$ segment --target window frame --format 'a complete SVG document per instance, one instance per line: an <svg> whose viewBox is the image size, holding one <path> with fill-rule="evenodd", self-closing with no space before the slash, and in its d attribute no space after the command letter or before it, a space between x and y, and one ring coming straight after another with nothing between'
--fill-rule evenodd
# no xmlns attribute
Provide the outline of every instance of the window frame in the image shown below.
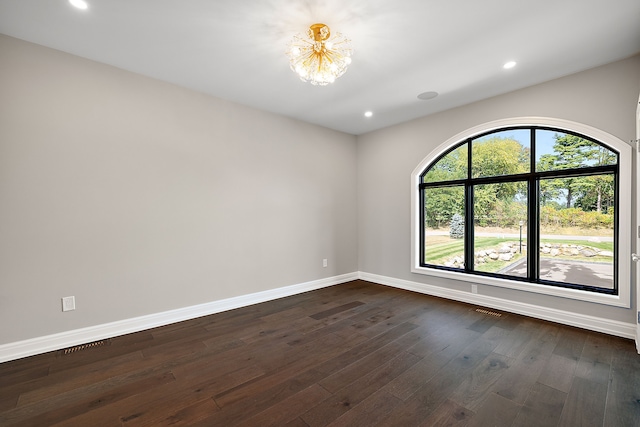
<svg viewBox="0 0 640 427"><path fill-rule="evenodd" d="M631 202L631 169L632 147L619 139L603 131L583 124L560 119L537 117L523 117L498 120L473 127L450 138L425 157L412 173L412 272L414 273L459 280L473 283L506 288L627 308L630 306ZM512 277L497 277L491 273L469 272L436 267L424 266L421 257L421 245L424 245L422 209L424 205L421 188L421 179L427 169L452 150L464 143L479 137L506 129L514 129L523 127L549 128L567 133L584 135L619 153L617 183L617 193L618 205L616 210L617 220L615 257L617 284L617 294L598 292L570 287L562 287L537 283ZM509 175L504 178L510 181L518 180L521 175ZM503 177L480 178L480 181L494 181ZM521 176L540 175L534 169ZM478 178L467 177L459 182L473 181L477 182ZM535 165L535 151L532 146L531 164ZM470 143L467 150L473 150ZM611 167L605 167L609 172Z"/></svg>

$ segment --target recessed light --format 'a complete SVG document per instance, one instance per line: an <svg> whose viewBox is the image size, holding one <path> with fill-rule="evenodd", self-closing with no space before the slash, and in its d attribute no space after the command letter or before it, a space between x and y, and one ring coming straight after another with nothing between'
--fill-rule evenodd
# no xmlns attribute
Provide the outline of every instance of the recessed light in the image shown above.
<svg viewBox="0 0 640 427"><path fill-rule="evenodd" d="M515 67L517 63L514 61L508 61L510 62L506 62L503 66L504 69L510 69Z"/></svg>
<svg viewBox="0 0 640 427"><path fill-rule="evenodd" d="M424 92L418 95L417 98L421 100L429 100L434 98L438 96L438 93L434 91L427 91L429 92Z"/></svg>
<svg viewBox="0 0 640 427"><path fill-rule="evenodd" d="M75 7L79 9L83 9L83 10L88 8L88 4L83 0L69 0L69 3Z"/></svg>
<svg viewBox="0 0 640 427"><path fill-rule="evenodd" d="M368 118L372 117L373 116L373 112L372 111L368 111L364 113L364 116Z"/></svg>

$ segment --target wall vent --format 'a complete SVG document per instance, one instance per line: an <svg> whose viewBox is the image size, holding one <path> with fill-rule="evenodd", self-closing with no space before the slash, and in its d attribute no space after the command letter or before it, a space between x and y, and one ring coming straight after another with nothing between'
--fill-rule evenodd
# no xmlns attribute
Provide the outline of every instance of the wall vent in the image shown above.
<svg viewBox="0 0 640 427"><path fill-rule="evenodd" d="M107 345L109 342L109 340L99 340L101 341L97 341L90 343L84 344L71 347L61 350L62 354L65 355L71 354L80 351L92 348L101 347Z"/></svg>
<svg viewBox="0 0 640 427"><path fill-rule="evenodd" d="M501 317L502 315L502 314L497 312L491 311L484 309L480 308L476 308L475 311L480 313L497 317Z"/></svg>

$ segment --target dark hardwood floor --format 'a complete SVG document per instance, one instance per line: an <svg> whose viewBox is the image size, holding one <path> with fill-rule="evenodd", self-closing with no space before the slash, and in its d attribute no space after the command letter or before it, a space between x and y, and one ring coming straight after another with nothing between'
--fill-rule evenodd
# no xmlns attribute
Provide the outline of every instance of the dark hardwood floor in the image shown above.
<svg viewBox="0 0 640 427"><path fill-rule="evenodd" d="M632 341L511 314L475 311L478 307L358 281L107 340L103 344L66 354L60 351L0 364L0 425L39 426L351 426L640 426L640 358Z"/></svg>

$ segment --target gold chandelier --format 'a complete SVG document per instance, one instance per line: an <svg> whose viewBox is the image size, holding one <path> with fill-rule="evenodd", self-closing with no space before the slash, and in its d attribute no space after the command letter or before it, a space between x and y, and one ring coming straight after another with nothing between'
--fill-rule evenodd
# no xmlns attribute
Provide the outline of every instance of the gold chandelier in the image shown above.
<svg viewBox="0 0 640 427"><path fill-rule="evenodd" d="M287 52L290 60L290 68L304 81L316 85L323 86L333 82L339 77L345 73L348 66L351 62L352 49L350 40L345 38L341 33L336 33L332 37L328 26L321 23L311 25L305 37L299 34L293 37Z"/></svg>

